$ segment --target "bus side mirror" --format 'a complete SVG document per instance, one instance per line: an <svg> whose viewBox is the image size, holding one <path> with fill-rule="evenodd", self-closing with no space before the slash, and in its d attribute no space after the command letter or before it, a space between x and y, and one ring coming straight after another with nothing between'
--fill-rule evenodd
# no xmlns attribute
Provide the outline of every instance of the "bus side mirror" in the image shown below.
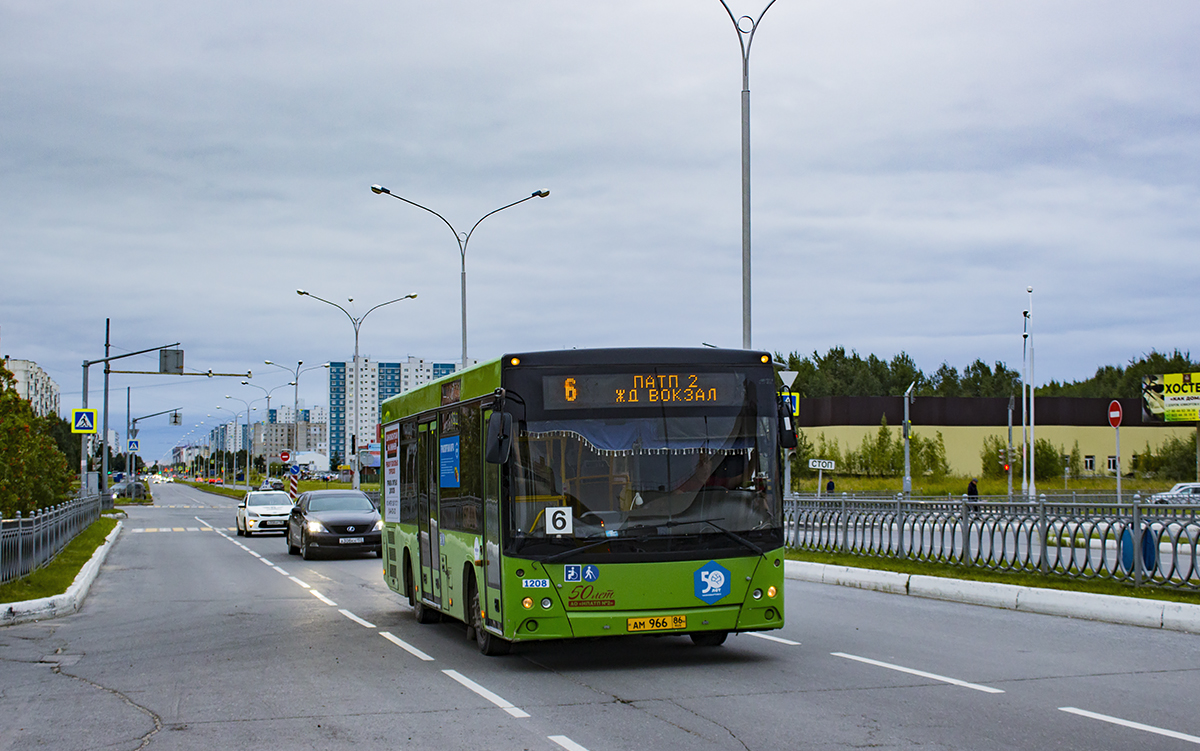
<svg viewBox="0 0 1200 751"><path fill-rule="evenodd" d="M500 412L493 412L488 421L486 438L485 459L489 464L507 464L510 455L512 444L512 414Z"/></svg>
<svg viewBox="0 0 1200 751"><path fill-rule="evenodd" d="M778 410L779 434L779 441L781 448L788 449L793 449L797 447L797 437L789 403L782 396L777 400Z"/></svg>

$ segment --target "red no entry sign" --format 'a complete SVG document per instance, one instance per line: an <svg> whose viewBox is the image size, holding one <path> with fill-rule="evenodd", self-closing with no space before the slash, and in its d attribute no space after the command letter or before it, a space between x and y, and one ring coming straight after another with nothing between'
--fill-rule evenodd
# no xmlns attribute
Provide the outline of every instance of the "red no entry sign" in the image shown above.
<svg viewBox="0 0 1200 751"><path fill-rule="evenodd" d="M285 450L280 452L280 458L283 463L288 463L291 457L290 452Z"/></svg>
<svg viewBox="0 0 1200 751"><path fill-rule="evenodd" d="M1108 418L1110 425L1114 428L1119 428L1122 421L1122 408L1120 404L1116 399L1110 402L1108 410Z"/></svg>

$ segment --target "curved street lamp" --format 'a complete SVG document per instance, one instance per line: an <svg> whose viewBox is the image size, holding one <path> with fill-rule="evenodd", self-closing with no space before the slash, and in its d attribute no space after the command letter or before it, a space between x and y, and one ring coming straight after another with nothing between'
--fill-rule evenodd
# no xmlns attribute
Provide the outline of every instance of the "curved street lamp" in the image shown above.
<svg viewBox="0 0 1200 751"><path fill-rule="evenodd" d="M776 0L771 0L756 19L746 15L735 17L725 0L720 0L735 28L738 35L743 65L743 89L741 95L742 216L742 335L744 349L751 349L751 222L750 179L750 116L749 57L753 38L763 17Z"/></svg>
<svg viewBox="0 0 1200 751"><path fill-rule="evenodd" d="M321 368L330 368L329 362L307 368L301 368L303 361L298 359L296 369L281 365L270 360L264 360L265 364L277 367L293 374L293 381L289 384L295 387L294 395L291 448L298 453L301 449L299 444L298 421L298 387L299 377L302 373ZM307 440L305 447L307 451Z"/></svg>
<svg viewBox="0 0 1200 751"><path fill-rule="evenodd" d="M353 464L354 470L352 485L353 489L360 489L360 466L358 446L359 424L359 408L360 398L358 361L359 357L359 336L361 324L370 313L377 309L403 300L416 298L418 294L414 293L375 305L360 317L353 316L345 308L338 304L312 294L302 289L297 289L297 294L301 296L307 296L332 306L342 311L350 321L354 329L355 342L353 368L354 372L354 431L351 435L354 460Z"/></svg>
<svg viewBox="0 0 1200 751"><path fill-rule="evenodd" d="M550 190L539 190L526 197L495 209L482 217L465 233L459 233L447 219L434 210L393 193L387 188L380 185L372 185L371 189L376 195L385 194L435 215L444 222L453 234L460 249L461 269L462 360L462 367L464 371L468 366L467 342L466 301L466 281L465 258L468 243L475 229L487 218L499 212L535 198L544 198L550 195Z"/></svg>
<svg viewBox="0 0 1200 751"><path fill-rule="evenodd" d="M227 395L224 398L240 402L246 405L246 434L249 438L250 430L250 412L257 409L250 407L256 400L248 401ZM247 461L244 471L247 493L250 489L250 475L249 470L250 458L250 449L247 447ZM235 488L236 486L236 474L237 458L235 449L234 456L234 470ZM240 411L235 412L235 425ZM222 408L219 404L218 409Z"/></svg>
<svg viewBox="0 0 1200 751"><path fill-rule="evenodd" d="M295 386L295 382L291 382L274 387L270 389L251 383L247 380L242 380L241 384L256 388L264 392L266 401L266 414L264 420L264 426L270 417L270 405L271 393L276 390L285 386ZM265 464L268 469L267 474L269 477L269 466L270 462L268 457L266 457L266 428L264 427L264 456ZM253 443L253 438L252 435L250 441L252 451Z"/></svg>

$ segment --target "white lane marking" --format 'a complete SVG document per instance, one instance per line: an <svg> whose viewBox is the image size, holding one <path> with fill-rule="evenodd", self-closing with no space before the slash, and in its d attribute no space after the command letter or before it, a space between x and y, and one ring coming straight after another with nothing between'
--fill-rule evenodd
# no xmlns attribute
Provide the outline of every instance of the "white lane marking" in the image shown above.
<svg viewBox="0 0 1200 751"><path fill-rule="evenodd" d="M314 589L309 588L309 591L311 594L326 604L330 606L336 607L337 604Z"/></svg>
<svg viewBox="0 0 1200 751"><path fill-rule="evenodd" d="M283 575L288 576L288 572L276 565L271 566L279 573Z"/></svg>
<svg viewBox="0 0 1200 751"><path fill-rule="evenodd" d="M274 567L274 563L264 557L259 557L260 562L272 567Z"/></svg>
<svg viewBox="0 0 1200 751"><path fill-rule="evenodd" d="M288 576L292 581L303 587L307 589L311 588L309 584L301 580L294 576Z"/></svg>
<svg viewBox="0 0 1200 751"><path fill-rule="evenodd" d="M762 639L771 641L791 646L798 646L802 643L779 637L757 632L748 632L747 635Z"/></svg>
<svg viewBox="0 0 1200 751"><path fill-rule="evenodd" d="M588 751L587 748L575 742L568 737L563 735L559 735L555 736L548 736L548 739L552 741L568 751Z"/></svg>
<svg viewBox="0 0 1200 751"><path fill-rule="evenodd" d="M197 527L189 527L185 530L191 532L195 531L199 531L201 530Z"/></svg>
<svg viewBox="0 0 1200 751"><path fill-rule="evenodd" d="M470 690L506 711L512 716L518 718L525 718L531 716L506 700L454 670L443 670L442 672Z"/></svg>
<svg viewBox="0 0 1200 751"><path fill-rule="evenodd" d="M917 676L988 693L1004 693L1004 690L967 682L952 678L879 661L867 658L835 651L832 655Z"/></svg>
<svg viewBox="0 0 1200 751"><path fill-rule="evenodd" d="M142 533L146 530L143 528L136 528L130 530L130 533Z"/></svg>
<svg viewBox="0 0 1200 751"><path fill-rule="evenodd" d="M388 632L380 632L381 636L408 652L419 659L425 661L434 661L434 658L415 647L405 642L392 634Z"/></svg>
<svg viewBox="0 0 1200 751"><path fill-rule="evenodd" d="M348 610L344 609L340 609L339 612L346 617L351 620L367 628L376 628L375 624L369 622L357 616Z"/></svg>
<svg viewBox="0 0 1200 751"><path fill-rule="evenodd" d="M1059 707L1060 711L1066 712L1093 719L1121 726L1156 734L1175 739L1187 741L1194 744L1200 744L1200 737L1169 730L1092 712L1072 707Z"/></svg>
<svg viewBox="0 0 1200 751"><path fill-rule="evenodd" d="M253 556L257 558L262 558L262 556L258 553L254 551L247 549L247 553L248 552Z"/></svg>

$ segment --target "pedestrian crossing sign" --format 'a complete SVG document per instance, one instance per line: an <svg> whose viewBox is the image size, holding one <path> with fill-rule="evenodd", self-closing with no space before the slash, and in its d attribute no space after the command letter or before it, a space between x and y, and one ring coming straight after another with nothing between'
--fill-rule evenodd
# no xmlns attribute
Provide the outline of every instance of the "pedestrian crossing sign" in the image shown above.
<svg viewBox="0 0 1200 751"><path fill-rule="evenodd" d="M128 452L139 452L139 439L128 439Z"/></svg>
<svg viewBox="0 0 1200 751"><path fill-rule="evenodd" d="M72 409L72 433L97 433L97 409Z"/></svg>

